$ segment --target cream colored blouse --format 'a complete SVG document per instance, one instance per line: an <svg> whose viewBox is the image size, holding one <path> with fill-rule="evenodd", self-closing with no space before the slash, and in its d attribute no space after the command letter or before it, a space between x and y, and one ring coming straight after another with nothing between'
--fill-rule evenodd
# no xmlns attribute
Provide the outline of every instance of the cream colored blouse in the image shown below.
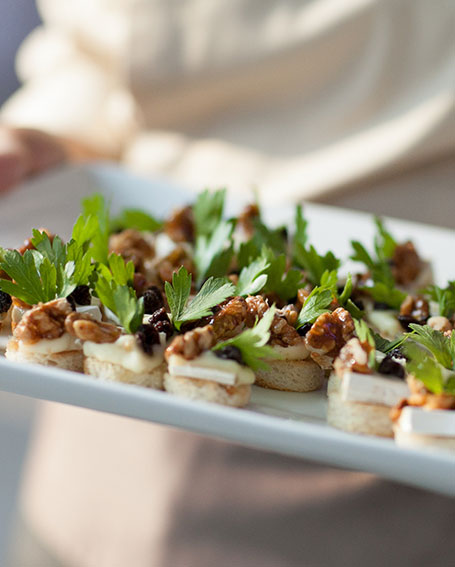
<svg viewBox="0 0 455 567"><path fill-rule="evenodd" d="M443 0L310 0L222 0L37 0L44 24L26 39L17 56L17 70L25 85L5 104L1 116L10 123L33 126L95 146L102 151L120 155L124 162L141 173L165 175L192 188L222 185L238 190L259 186L264 200L308 198L332 191L379 172L405 168L452 151L455 147L454 108L455 63L453 54L454 4Z"/></svg>

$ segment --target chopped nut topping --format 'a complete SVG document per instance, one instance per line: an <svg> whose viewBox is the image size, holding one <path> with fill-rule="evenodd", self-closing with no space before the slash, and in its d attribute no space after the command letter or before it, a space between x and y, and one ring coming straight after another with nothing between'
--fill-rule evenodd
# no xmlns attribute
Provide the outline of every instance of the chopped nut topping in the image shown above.
<svg viewBox="0 0 455 567"><path fill-rule="evenodd" d="M444 410L455 410L455 395L443 394L434 394L428 391L420 380L416 379L413 375L409 375L407 380L411 393L407 399L401 400L399 404L392 409L390 414L391 420L396 421L400 417L402 408L408 406L420 407L427 410L441 409Z"/></svg>
<svg viewBox="0 0 455 567"><path fill-rule="evenodd" d="M452 329L452 325L450 321L446 317L440 316L434 316L432 317L431 317L427 320L427 324L434 329L441 332L451 331Z"/></svg>
<svg viewBox="0 0 455 567"><path fill-rule="evenodd" d="M162 259L155 265L153 270L157 276L159 284L166 281L171 282L173 273L177 271L182 265L186 268L188 272L194 276L195 272L194 264L188 250L183 246L177 246L169 255Z"/></svg>
<svg viewBox="0 0 455 567"><path fill-rule="evenodd" d="M304 340L293 326L289 324L286 318L282 313L276 312L270 328L271 335L270 344L286 347L304 343ZM252 327L258 317L260 320L270 308L269 304L261 295L256 296L250 296L246 298L248 309L246 323L248 327Z"/></svg>
<svg viewBox="0 0 455 567"><path fill-rule="evenodd" d="M120 255L127 261L132 261L136 270L142 272L144 269L144 262L148 259L152 258L154 254L154 248L143 236L139 231L132 229L127 229L119 233L111 235L109 242L110 251Z"/></svg>
<svg viewBox="0 0 455 567"><path fill-rule="evenodd" d="M402 285L407 285L413 282L419 274L422 268L422 262L416 251L412 242L408 241L408 242L396 246L393 257L391 261L391 267L393 276L397 284Z"/></svg>
<svg viewBox="0 0 455 567"><path fill-rule="evenodd" d="M61 337L65 331L65 318L72 312L72 308L69 302L65 299L59 298L46 303L41 303L24 313L20 321L17 325L14 331L15 338L31 344L37 342L42 339L55 339Z"/></svg>
<svg viewBox="0 0 455 567"><path fill-rule="evenodd" d="M296 325L299 313L296 308L294 304L288 304L282 308L277 310L277 315L285 319L287 323L293 327Z"/></svg>
<svg viewBox="0 0 455 567"><path fill-rule="evenodd" d="M193 242L195 234L193 211L191 206L185 206L187 207L177 209L174 211L166 222L164 229L167 235L175 242Z"/></svg>
<svg viewBox="0 0 455 567"><path fill-rule="evenodd" d="M84 341L91 341L99 344L106 343L112 343L116 341L121 334L120 328L112 324L94 320L90 314L86 314L75 312L71 312L66 318L64 322L65 330L71 335Z"/></svg>
<svg viewBox="0 0 455 567"><path fill-rule="evenodd" d="M305 336L306 344L311 353L311 357L323 368L328 369L332 367L333 360L338 354L346 342L353 337L354 331L354 323L352 318L348 311L340 307L334 311L322 314L317 318L312 327Z"/></svg>
<svg viewBox="0 0 455 567"><path fill-rule="evenodd" d="M169 346L165 349L165 357L167 361L171 355L178 355L182 356L186 359L193 359L200 355L203 352L212 348L217 343L212 325L207 325L207 326L197 328L174 338Z"/></svg>
<svg viewBox="0 0 455 567"><path fill-rule="evenodd" d="M296 307L298 311L300 311L303 305L310 294L311 292L310 286L306 286L305 288L300 288L297 293L297 300Z"/></svg>
<svg viewBox="0 0 455 567"><path fill-rule="evenodd" d="M400 315L410 316L418 321L426 321L429 315L429 305L427 300L421 296L416 296L408 295L403 302L400 307Z"/></svg>
<svg viewBox="0 0 455 567"><path fill-rule="evenodd" d="M373 347L366 342L360 342L358 338L352 338L342 347L338 356L334 362L334 368L337 375L342 377L345 372L349 371L367 374L372 372L368 365L369 355Z"/></svg>
<svg viewBox="0 0 455 567"><path fill-rule="evenodd" d="M210 322L213 327L214 334L218 340L230 338L238 334L244 327L247 316L247 303L245 299L241 297L235 297L226 301L219 306Z"/></svg>

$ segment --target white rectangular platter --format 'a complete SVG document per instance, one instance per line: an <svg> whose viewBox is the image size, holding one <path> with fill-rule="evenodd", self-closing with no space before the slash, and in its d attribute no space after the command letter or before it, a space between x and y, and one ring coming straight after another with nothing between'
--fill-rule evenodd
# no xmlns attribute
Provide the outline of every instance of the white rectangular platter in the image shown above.
<svg viewBox="0 0 455 567"><path fill-rule="evenodd" d="M253 387L252 401L246 409L234 409L176 398L168 394L134 386L97 381L90 377L56 369L10 363L0 354L0 389L9 392L165 424L254 447L337 466L374 473L387 478L448 495L455 496L455 458L443 453L399 448L390 440L351 434L336 430L325 423L326 399L323 391L306 394L279 392ZM113 212L124 206L145 208L158 215L164 215L170 208L192 200L192 196L166 182L143 180L112 166L98 165L81 168L66 168L29 183L14 193L0 199L0 245L17 246L31 231L32 227L45 227L66 237L78 212L81 197L95 191L103 192L111 201ZM355 238L370 243L374 231L371 215L316 205L307 205L305 211L310 223L310 238L319 250L331 249L344 258L348 256L350 239ZM453 255L455 248L455 233L449 230L390 219L387 224L398 238L413 238L423 256L433 260L436 281L440 283L455 277ZM264 216L275 223L289 223L293 211L289 208L269 210L265 207Z"/></svg>

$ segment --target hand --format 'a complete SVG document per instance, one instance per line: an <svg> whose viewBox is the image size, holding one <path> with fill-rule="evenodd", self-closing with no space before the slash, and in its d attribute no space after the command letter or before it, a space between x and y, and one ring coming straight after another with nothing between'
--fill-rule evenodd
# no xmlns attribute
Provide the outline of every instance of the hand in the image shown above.
<svg viewBox="0 0 455 567"><path fill-rule="evenodd" d="M0 193L14 187L30 176L55 166L66 160L66 154L63 143L56 138L37 130L0 126Z"/></svg>

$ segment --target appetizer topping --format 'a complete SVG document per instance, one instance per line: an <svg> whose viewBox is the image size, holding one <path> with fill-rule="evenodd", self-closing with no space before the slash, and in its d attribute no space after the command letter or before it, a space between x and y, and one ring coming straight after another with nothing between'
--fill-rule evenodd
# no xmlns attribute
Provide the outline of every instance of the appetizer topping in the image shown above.
<svg viewBox="0 0 455 567"><path fill-rule="evenodd" d="M242 357L242 354L239 348L233 345L228 345L219 350L215 350L214 353L218 358L234 360L240 364L245 364Z"/></svg>
<svg viewBox="0 0 455 567"><path fill-rule="evenodd" d="M46 303L40 303L33 308L25 312L14 331L15 338L26 343L35 343L42 339L55 339L61 337L65 331L65 320L68 315L73 312L70 303L65 299L57 299Z"/></svg>
<svg viewBox="0 0 455 567"><path fill-rule="evenodd" d="M427 300L421 296L408 295L401 305L400 308L400 312L398 319L400 323L405 330L409 330L409 326L411 323L423 325L427 320L429 316L429 305Z"/></svg>
<svg viewBox="0 0 455 567"><path fill-rule="evenodd" d="M94 320L91 315L77 312L71 312L65 319L64 323L65 329L69 334L78 338L84 341L90 341L98 344L115 342L121 334L121 330L116 326L112 324Z"/></svg>
<svg viewBox="0 0 455 567"><path fill-rule="evenodd" d="M449 281L446 289L435 285L431 285L424 290L425 294L429 296L431 300L437 303L438 307L438 315L450 318L455 316L455 281Z"/></svg>
<svg viewBox="0 0 455 567"><path fill-rule="evenodd" d="M157 333L164 333L168 340L173 334L173 328L169 318L164 307L162 307L154 312L148 320L148 325L154 328Z"/></svg>
<svg viewBox="0 0 455 567"><path fill-rule="evenodd" d="M393 256L391 260L391 266L392 274L397 284L405 286L410 284L416 279L420 272L422 267L422 262L416 251L412 242L409 241L403 244L397 244L395 248Z"/></svg>
<svg viewBox="0 0 455 567"><path fill-rule="evenodd" d="M165 355L167 361L171 355L180 355L189 360L197 357L203 352L212 348L215 344L216 340L212 325L207 325L207 326L197 328L174 338L170 345L166 348Z"/></svg>
<svg viewBox="0 0 455 567"><path fill-rule="evenodd" d="M387 353L379 365L378 370L380 374L395 376L404 380L405 376L405 369L403 365L395 359L400 358L403 360L403 355L400 354L398 358L395 354L395 350Z"/></svg>
<svg viewBox="0 0 455 567"><path fill-rule="evenodd" d="M78 305L86 306L91 304L91 296L90 289L88 285L78 285L73 291L66 299L71 303L73 300L75 304Z"/></svg>
<svg viewBox="0 0 455 567"><path fill-rule="evenodd" d="M159 334L154 325L150 324L142 324L138 329L135 334L136 339L138 344L145 353L151 355L153 354L153 346L161 343Z"/></svg>
<svg viewBox="0 0 455 567"><path fill-rule="evenodd" d="M212 316L212 308L220 304L226 299L234 294L235 290L234 286L223 278L215 278L210 277L204 284L194 298L188 302L191 291L192 281L192 275L182 266L178 271L172 275L172 284L166 281L165 288L165 292L171 313L173 325L179 331L183 323L190 321L195 321L207 316Z"/></svg>
<svg viewBox="0 0 455 567"><path fill-rule="evenodd" d="M303 340L295 328L288 323L285 317L275 311L270 327L270 332L271 336L270 341L271 344L287 347L301 343ZM252 327L257 318L261 320L270 309L268 302L261 296L251 296L246 298L246 301L248 309L246 323L248 327Z"/></svg>
<svg viewBox="0 0 455 567"><path fill-rule="evenodd" d="M217 339L225 339L234 336L240 332L244 326L247 318L247 314L248 306L247 302L249 298L245 299L241 297L235 297L216 307L214 315L210 322L212 324L215 335Z"/></svg>
<svg viewBox="0 0 455 567"><path fill-rule="evenodd" d="M136 293L136 297L142 297L149 287L149 283L146 276L142 272L135 271L132 280L132 286Z"/></svg>
<svg viewBox="0 0 455 567"><path fill-rule="evenodd" d="M22 255L24 254L26 250L32 250L36 249L33 241L33 237L32 237L25 240L23 246L22 246L17 249L20 254ZM50 231L45 228L40 228L39 227L38 232L43 233L45 233L48 237L51 243L52 243L53 239L54 239L54 235L50 233Z"/></svg>
<svg viewBox="0 0 455 567"><path fill-rule="evenodd" d="M144 313L148 314L152 314L156 311L164 306L164 302L162 294L160 290L157 286L151 286L145 291L143 295L144 307Z"/></svg>
<svg viewBox="0 0 455 567"><path fill-rule="evenodd" d="M276 312L278 316L286 320L287 323L293 327L295 327L297 323L298 315L298 311L294 304L289 304L278 310Z"/></svg>
<svg viewBox="0 0 455 567"><path fill-rule="evenodd" d="M193 242L195 234L194 219L193 210L191 206L187 206L175 210L167 220L165 223L164 229L167 235L175 242Z"/></svg>
<svg viewBox="0 0 455 567"><path fill-rule="evenodd" d="M171 282L174 273L178 271L182 266L191 274L195 274L195 269L193 261L189 253L188 249L183 246L179 245L172 250L167 256L159 260L159 262L155 265L153 269L158 277L158 282Z"/></svg>
<svg viewBox="0 0 455 567"><path fill-rule="evenodd" d="M427 321L428 326L429 326L435 330L442 332L451 331L453 327L451 323L447 317L441 316L432 316Z"/></svg>
<svg viewBox="0 0 455 567"><path fill-rule="evenodd" d="M139 231L132 229L127 229L119 233L111 235L109 241L110 251L122 256L127 261L132 261L135 267L136 271L144 271L144 262L154 256L154 250L152 246L142 235Z"/></svg>
<svg viewBox="0 0 455 567"><path fill-rule="evenodd" d="M12 300L11 296L7 293L6 292L0 291L0 313L6 313L10 308L12 304Z"/></svg>
<svg viewBox="0 0 455 567"><path fill-rule="evenodd" d="M370 351L371 353L372 348L370 344L366 342L362 342L357 338L352 338L342 347L339 354L334 363L334 368L337 375L341 377L348 371L366 374L370 374L372 370L369 365Z"/></svg>
<svg viewBox="0 0 455 567"><path fill-rule="evenodd" d="M349 312L343 308L338 308L334 311L325 313L319 316L305 337L307 347L311 354L311 356L322 368L331 369L333 359L337 356L343 346L354 335L354 322Z"/></svg>

